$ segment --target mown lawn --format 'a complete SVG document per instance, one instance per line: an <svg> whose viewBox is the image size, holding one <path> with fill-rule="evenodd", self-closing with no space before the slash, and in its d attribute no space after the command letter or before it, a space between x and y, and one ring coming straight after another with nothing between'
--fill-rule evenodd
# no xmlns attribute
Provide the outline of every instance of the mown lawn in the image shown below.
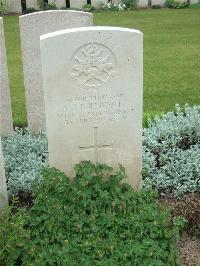
<svg viewBox="0 0 200 266"><path fill-rule="evenodd" d="M103 12L94 14L94 21L95 25L103 25L127 27L138 29L144 33L144 112L154 114L168 111L173 109L175 104L178 103L182 105L186 103L192 104L200 104L200 8L195 9L189 8L190 9L176 10L163 9L161 10L151 10L151 9L126 12ZM22 67L20 49L18 21L18 17L14 16L7 16L4 19L9 71L13 111L15 125L22 125L26 124L26 118L24 94Z"/></svg>

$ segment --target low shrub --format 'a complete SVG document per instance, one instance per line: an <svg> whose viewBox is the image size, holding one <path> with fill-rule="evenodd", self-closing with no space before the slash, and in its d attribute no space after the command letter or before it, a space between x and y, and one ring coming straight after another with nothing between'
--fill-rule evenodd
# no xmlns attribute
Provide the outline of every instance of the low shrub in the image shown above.
<svg viewBox="0 0 200 266"><path fill-rule="evenodd" d="M110 11L119 11L132 10L136 9L138 0L120 0L120 1L112 3L112 1L107 2L102 4L100 8L101 10Z"/></svg>
<svg viewBox="0 0 200 266"><path fill-rule="evenodd" d="M165 4L168 8L172 8L179 9L184 8L189 6L189 2L184 1L180 0L166 0Z"/></svg>
<svg viewBox="0 0 200 266"><path fill-rule="evenodd" d="M3 266L19 265L20 257L22 256L24 248L24 244L30 240L30 235L29 230L25 229L25 215L23 211L21 210L14 214L12 212L12 207L8 206L0 213L0 265Z"/></svg>
<svg viewBox="0 0 200 266"><path fill-rule="evenodd" d="M53 1L49 2L45 7L45 10L54 10L58 9L56 5L55 1Z"/></svg>
<svg viewBox="0 0 200 266"><path fill-rule="evenodd" d="M37 0L38 5L41 10L53 10L57 9L56 3L55 0L51 0L47 1L43 0Z"/></svg>
<svg viewBox="0 0 200 266"><path fill-rule="evenodd" d="M187 104L182 110L177 104L175 112L170 112L154 119L149 120L148 127L143 130L143 177L144 185L149 188L150 187L158 190L163 195L182 196L186 194L197 192L200 190L200 110L200 106L189 107Z"/></svg>
<svg viewBox="0 0 200 266"><path fill-rule="evenodd" d="M48 1L42 0L37 0L37 3L39 7L41 10L45 9L48 3Z"/></svg>
<svg viewBox="0 0 200 266"><path fill-rule="evenodd" d="M152 9L160 9L162 7L158 4L154 4L156 5L152 5Z"/></svg>
<svg viewBox="0 0 200 266"><path fill-rule="evenodd" d="M31 191L31 185L34 180L41 180L41 171L43 167L47 166L47 156L48 152L46 135L40 134L37 136L33 136L26 130L17 130L13 136L5 137L2 139L4 158L5 156L5 169L9 194L12 195L17 194L22 191L27 192Z"/></svg>
<svg viewBox="0 0 200 266"><path fill-rule="evenodd" d="M172 221L170 213L167 208L161 208L157 202L155 193L151 191L144 191L136 192L128 185L119 183L125 176L125 170L120 166L118 172L113 172L111 167L99 164L94 165L89 162L82 162L75 167L76 175L74 181L70 181L68 177L54 169L46 169L43 173L43 181L33 189L33 207L28 210L20 210L14 214L9 211L4 211L0 219L0 235L4 239L0 243L0 265L3 261L7 265L43 265L148 265L179 265L178 256L174 241L179 237L179 231L183 226L184 220L176 218Z"/></svg>
<svg viewBox="0 0 200 266"><path fill-rule="evenodd" d="M122 0L122 2L126 7L126 9L132 10L136 9L138 0Z"/></svg>
<svg viewBox="0 0 200 266"><path fill-rule="evenodd" d="M122 11L126 10L126 6L123 2L119 1L120 2L110 3L112 2L107 2L103 4L100 6L100 10L109 11Z"/></svg>
<svg viewBox="0 0 200 266"><path fill-rule="evenodd" d="M90 12L95 11L94 5L93 7L91 4L87 4L83 6L83 11L86 12Z"/></svg>

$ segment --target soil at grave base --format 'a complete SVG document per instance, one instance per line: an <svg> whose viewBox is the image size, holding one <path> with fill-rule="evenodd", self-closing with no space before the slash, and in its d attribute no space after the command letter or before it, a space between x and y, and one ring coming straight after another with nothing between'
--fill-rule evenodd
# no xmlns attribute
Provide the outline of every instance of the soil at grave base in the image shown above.
<svg viewBox="0 0 200 266"><path fill-rule="evenodd" d="M181 266L200 266L200 239L195 237L193 237L185 233L184 233L182 237L177 243L178 248L180 253L181 259Z"/></svg>
<svg viewBox="0 0 200 266"><path fill-rule="evenodd" d="M162 205L171 207L175 216L184 216L188 220L188 224L185 229L184 233L179 241L177 241L177 246L179 250L180 254L181 262L181 266L200 266L200 236L193 236L195 228L200 228L200 194L198 193L192 195L192 194L185 197L179 200L175 198L160 197L160 201Z"/></svg>

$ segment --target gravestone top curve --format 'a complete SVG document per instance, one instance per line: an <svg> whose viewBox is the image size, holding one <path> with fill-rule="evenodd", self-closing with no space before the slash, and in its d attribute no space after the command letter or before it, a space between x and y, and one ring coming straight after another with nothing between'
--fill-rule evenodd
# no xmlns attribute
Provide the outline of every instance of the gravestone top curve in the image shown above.
<svg viewBox="0 0 200 266"><path fill-rule="evenodd" d="M87 12L78 11L70 10L51 10L49 11L42 11L20 16L19 18L21 41L21 46L23 63L24 81L25 89L26 103L28 126L31 133L36 134L40 132L46 130L45 119L45 111L43 94L42 79L41 63L40 56L40 36L48 33L69 28L85 26L92 26L93 20L93 15Z"/></svg>
<svg viewBox="0 0 200 266"><path fill-rule="evenodd" d="M22 15L21 14L20 19L23 18L32 17L37 16L50 15L58 13L61 13L59 14L63 13L78 14L81 16L82 15L88 14L89 17L93 17L93 15L91 13L87 12L80 11L74 10L49 10L47 11L40 11L27 14Z"/></svg>

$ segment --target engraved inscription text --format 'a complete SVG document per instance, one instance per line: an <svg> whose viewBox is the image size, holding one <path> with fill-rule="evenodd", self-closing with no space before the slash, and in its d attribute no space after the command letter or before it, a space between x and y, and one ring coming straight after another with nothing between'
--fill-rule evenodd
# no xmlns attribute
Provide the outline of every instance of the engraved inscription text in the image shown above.
<svg viewBox="0 0 200 266"><path fill-rule="evenodd" d="M110 95L112 94L104 94L100 95L95 95L79 96L71 98L66 99L60 113L57 113L57 117L62 120L63 120L66 125L76 123L101 122L106 121L118 121L122 120L127 119L128 115L134 111L133 106L127 106L126 99L124 94Z"/></svg>

